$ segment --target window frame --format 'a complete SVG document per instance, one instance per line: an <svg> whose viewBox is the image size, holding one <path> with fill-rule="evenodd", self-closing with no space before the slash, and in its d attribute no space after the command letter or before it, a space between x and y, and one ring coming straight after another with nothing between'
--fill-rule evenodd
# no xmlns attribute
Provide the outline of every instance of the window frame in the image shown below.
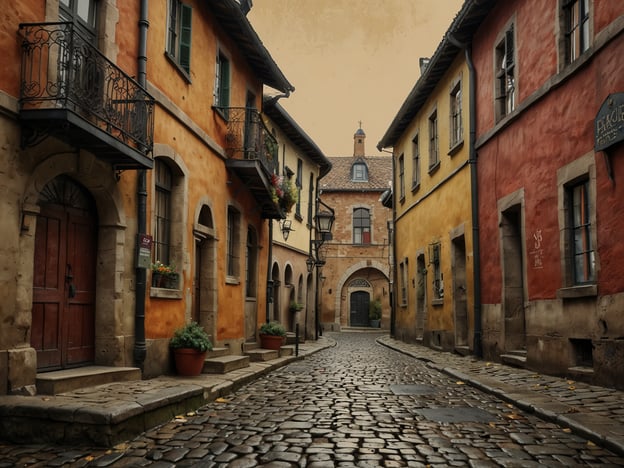
<svg viewBox="0 0 624 468"><path fill-rule="evenodd" d="M420 150L419 133L416 133L412 140L412 192L419 188L420 184L421 173Z"/></svg>
<svg viewBox="0 0 624 468"><path fill-rule="evenodd" d="M192 6L177 0L168 0L168 4L166 32L165 53L169 59L189 82L190 80L192 37Z"/></svg>
<svg viewBox="0 0 624 468"><path fill-rule="evenodd" d="M449 94L449 131L450 135L449 142L449 152L452 156L454 149L460 146L463 142L464 138L463 105L463 92L462 79L460 76L452 85Z"/></svg>
<svg viewBox="0 0 624 468"><path fill-rule="evenodd" d="M568 65L573 63L581 57L591 46L592 32L593 2L590 0L560 0L561 22L563 56L564 65Z"/></svg>
<svg viewBox="0 0 624 468"><path fill-rule="evenodd" d="M228 109L230 107L231 97L231 62L229 56L221 49L218 48L215 61L215 78L213 94L213 103L214 107L217 111L224 119L229 120Z"/></svg>
<svg viewBox="0 0 624 468"><path fill-rule="evenodd" d="M596 253L594 248L592 248L592 226L589 208L590 203L589 182L589 178L583 178L566 185L566 203L568 220L567 224L569 237L568 244L570 251L570 275L572 286L582 286L596 283ZM583 279L579 279L579 274L578 261L580 257L583 261L581 266L584 271ZM577 234L580 234L583 246L577 249ZM576 196L580 188L581 200L577 200ZM577 213L577 206L580 208ZM580 205L577 201L581 201Z"/></svg>
<svg viewBox="0 0 624 468"><path fill-rule="evenodd" d="M366 246L372 244L371 215L371 209L360 206L353 209L352 220L353 244ZM365 216L358 216L358 213L365 213ZM368 234L368 242L366 242L366 234Z"/></svg>
<svg viewBox="0 0 624 468"><path fill-rule="evenodd" d="M429 160L429 173L431 173L440 166L439 148L439 135L438 118L437 107L430 112L428 118Z"/></svg>
<svg viewBox="0 0 624 468"><path fill-rule="evenodd" d="M495 114L497 122L505 117L515 111L517 98L517 69L515 29L513 20L507 25L497 41L494 50L494 94Z"/></svg>
<svg viewBox="0 0 624 468"><path fill-rule="evenodd" d="M154 263L158 261L168 265L171 263L171 244L172 210L171 212L173 193L173 172L169 166L162 160L156 159L154 165L154 180L155 198L154 213L155 227L153 235L153 259Z"/></svg>
<svg viewBox="0 0 624 468"><path fill-rule="evenodd" d="M398 159L398 175L399 181L398 179L399 193L399 199L402 203L405 199L405 168L404 153L401 153Z"/></svg>
<svg viewBox="0 0 624 468"><path fill-rule="evenodd" d="M240 245L241 213L235 206L228 205L227 209L226 244L226 283L231 284L240 284L240 261L241 257L240 253L241 243Z"/></svg>
<svg viewBox="0 0 624 468"><path fill-rule="evenodd" d="M368 182L368 167L366 163L362 161L357 161L352 165L351 172L351 181L356 183L363 182Z"/></svg>
<svg viewBox="0 0 624 468"><path fill-rule="evenodd" d="M598 293L597 279L600 271L597 243L596 206L596 171L595 156L593 151L582 156L568 164L559 168L557 172L559 227L560 236L561 288L556 292L559 298L570 299L586 297L595 297ZM593 253L593 279L582 282L576 282L574 274L574 243L572 216L573 205L571 204L570 191L580 184L584 184L586 188L587 202L587 214L590 249Z"/></svg>
<svg viewBox="0 0 624 468"><path fill-rule="evenodd" d="M407 279L408 271L407 273L408 265L408 261L406 257L404 260L399 263L399 269L400 289L399 294L400 292L400 306L405 307L408 305L407 283Z"/></svg>

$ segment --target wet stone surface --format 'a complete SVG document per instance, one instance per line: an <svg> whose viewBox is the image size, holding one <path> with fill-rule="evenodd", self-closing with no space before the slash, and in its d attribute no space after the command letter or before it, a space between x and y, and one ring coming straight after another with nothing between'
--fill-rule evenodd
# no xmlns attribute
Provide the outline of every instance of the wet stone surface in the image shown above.
<svg viewBox="0 0 624 468"><path fill-rule="evenodd" d="M337 345L264 376L227 397L208 404L192 414L183 415L132 440L111 449L66 447L0 445L0 468L12 466L183 467L342 467L467 466L471 467L604 466L624 466L624 459L554 424L539 419L426 366L423 362L376 344L377 335L365 333L331 334Z"/></svg>

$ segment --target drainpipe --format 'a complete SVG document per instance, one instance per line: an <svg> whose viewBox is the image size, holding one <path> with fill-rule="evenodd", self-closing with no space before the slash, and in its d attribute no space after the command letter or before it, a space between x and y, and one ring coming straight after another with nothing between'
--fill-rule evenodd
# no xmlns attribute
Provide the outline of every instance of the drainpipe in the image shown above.
<svg viewBox="0 0 624 468"><path fill-rule="evenodd" d="M273 290L272 267L272 257L273 235L273 219L269 219L269 233L268 248L267 271L267 287L266 291L267 299L266 297L265 317L266 323L270 323L270 308L273 301Z"/></svg>
<svg viewBox="0 0 624 468"><path fill-rule="evenodd" d="M478 195L478 189L477 154L475 146L476 138L476 73L472 59L471 46L458 42L451 34L447 37L451 43L457 47L464 50L469 73L469 124L470 128L469 143L469 160L471 184L471 204L472 226L473 256L473 277L474 299L473 311L474 313L474 325L473 352L476 357L482 357L483 353L482 344L482 330L480 266L479 210Z"/></svg>
<svg viewBox="0 0 624 468"><path fill-rule="evenodd" d="M137 265L135 271L135 341L133 353L134 365L140 368L143 373L144 370L144 363L146 356L145 321L146 269ZM148 0L141 0L139 26L138 71L138 83L144 88L146 88L147 37L147 30L149 26L148 19ZM147 232L146 213L147 199L146 176L146 170L138 170L137 198L137 236L135 249L138 248L139 242L138 235Z"/></svg>

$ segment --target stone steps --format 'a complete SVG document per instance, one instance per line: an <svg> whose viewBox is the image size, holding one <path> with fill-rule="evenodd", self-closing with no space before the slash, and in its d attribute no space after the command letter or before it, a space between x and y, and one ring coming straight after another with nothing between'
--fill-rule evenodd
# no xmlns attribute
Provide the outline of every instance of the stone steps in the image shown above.
<svg viewBox="0 0 624 468"><path fill-rule="evenodd" d="M69 392L80 388L89 387L116 382L121 382L137 380L141 380L141 372L139 368L127 367L87 366L76 368L42 373L38 373L36 377L36 383L37 393L43 395L55 395L62 393Z"/></svg>
<svg viewBox="0 0 624 468"><path fill-rule="evenodd" d="M202 373L207 374L226 374L230 372L250 366L250 357L245 355L224 355L212 358L207 358L204 363Z"/></svg>

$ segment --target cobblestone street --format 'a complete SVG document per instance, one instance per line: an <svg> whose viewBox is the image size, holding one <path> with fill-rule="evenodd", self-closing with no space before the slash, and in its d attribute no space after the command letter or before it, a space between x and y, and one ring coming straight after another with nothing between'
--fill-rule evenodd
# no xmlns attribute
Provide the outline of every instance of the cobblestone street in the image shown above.
<svg viewBox="0 0 624 468"><path fill-rule="evenodd" d="M263 376L238 391L205 406L194 413L183 415L132 440L109 449L0 445L0 467L17 466L148 466L157 467L178 466L281 467L384 466L388 467L415 466L529 467L534 466L624 466L624 459L574 434L569 430L525 413L515 407L428 366L424 362L375 343L380 334L368 333L328 333L337 345Z"/></svg>

